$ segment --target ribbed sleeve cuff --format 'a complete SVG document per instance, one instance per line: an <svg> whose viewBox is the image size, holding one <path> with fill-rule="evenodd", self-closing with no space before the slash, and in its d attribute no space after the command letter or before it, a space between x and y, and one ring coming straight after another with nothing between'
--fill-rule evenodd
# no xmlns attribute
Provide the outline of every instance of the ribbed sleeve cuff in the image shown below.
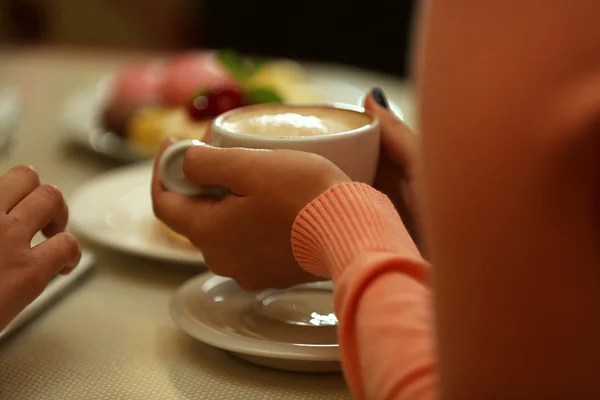
<svg viewBox="0 0 600 400"><path fill-rule="evenodd" d="M306 271L318 276L338 278L355 257L366 251L393 252L405 257L421 259L419 252L403 224L391 201L384 195L366 184L358 183L345 183L333 187L308 204L298 215L292 228L292 248L297 261Z"/></svg>

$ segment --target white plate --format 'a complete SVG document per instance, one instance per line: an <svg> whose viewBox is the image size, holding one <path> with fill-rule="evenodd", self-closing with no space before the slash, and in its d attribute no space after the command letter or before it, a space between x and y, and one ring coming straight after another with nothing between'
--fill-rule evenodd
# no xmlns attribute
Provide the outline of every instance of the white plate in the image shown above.
<svg viewBox="0 0 600 400"><path fill-rule="evenodd" d="M216 276L208 271L193 278L187 282L177 291L172 300L170 310L172 318L178 326L191 336L205 343L230 352L236 356L256 364L273 368L295 371L310 372L335 372L340 370L339 353L335 324L330 323L333 310L332 286L327 282L300 286L284 291L270 291L257 294L243 290L231 279ZM321 325L319 321L326 321L325 325Z"/></svg>
<svg viewBox="0 0 600 400"><path fill-rule="evenodd" d="M124 162L139 161L148 158L147 153L139 149L114 135L106 133L100 124L102 110L104 109L111 86L112 77L108 76L91 85L81 88L73 93L63 107L62 120L68 139L77 144L93 151ZM309 83L323 103L344 103L354 105L362 105L365 90L339 80L332 79L331 75L311 74ZM391 108L402 118L402 112L397 105L391 103Z"/></svg>
<svg viewBox="0 0 600 400"><path fill-rule="evenodd" d="M159 232L157 222L152 211L150 192L152 165L148 162L127 166L98 176L79 188L69 200L71 226L76 232L101 245L132 254L168 261L203 265L204 261L202 254L198 251L178 247L170 242Z"/></svg>
<svg viewBox="0 0 600 400"><path fill-rule="evenodd" d="M15 142L21 107L20 101L21 99L20 92L17 88L9 87L4 88L0 88L0 156L6 155L11 149L11 145Z"/></svg>

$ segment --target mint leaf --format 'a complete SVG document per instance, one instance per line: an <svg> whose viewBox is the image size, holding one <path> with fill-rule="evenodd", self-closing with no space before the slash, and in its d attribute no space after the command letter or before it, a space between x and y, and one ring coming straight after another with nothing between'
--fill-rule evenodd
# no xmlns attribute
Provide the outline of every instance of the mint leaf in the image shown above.
<svg viewBox="0 0 600 400"><path fill-rule="evenodd" d="M242 82L247 80L251 76L253 72L244 62L234 50L228 49L220 50L217 54L217 56L220 61L232 74L237 80Z"/></svg>
<svg viewBox="0 0 600 400"><path fill-rule="evenodd" d="M254 57L242 58L235 50L229 49L224 49L217 52L217 56L220 61L232 74L236 79L242 83L246 81L260 69L265 62L260 58L252 58Z"/></svg>
<svg viewBox="0 0 600 400"><path fill-rule="evenodd" d="M250 74L251 75L255 74L263 65L265 61L261 58L249 58L246 60L246 64L248 67Z"/></svg>
<svg viewBox="0 0 600 400"><path fill-rule="evenodd" d="M277 93L271 89L263 88L250 88L246 93L247 98L251 104L276 103L283 103L284 101L282 97Z"/></svg>

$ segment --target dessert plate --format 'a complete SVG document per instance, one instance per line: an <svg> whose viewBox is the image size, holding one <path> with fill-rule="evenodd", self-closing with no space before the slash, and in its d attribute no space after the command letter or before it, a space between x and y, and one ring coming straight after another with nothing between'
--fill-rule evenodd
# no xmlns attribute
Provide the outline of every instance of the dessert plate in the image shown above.
<svg viewBox="0 0 600 400"><path fill-rule="evenodd" d="M20 92L17 88L11 87L6 87L4 88L0 88L0 157L6 155L11 152L11 147L14 143L16 139L17 130L20 114L20 101L21 99Z"/></svg>
<svg viewBox="0 0 600 400"><path fill-rule="evenodd" d="M178 290L171 301L170 312L175 323L189 335L205 343L227 351L236 356L257 365L291 371L320 373L340 371L339 352L336 331L337 320L333 313L332 284L327 282L297 286L287 290L274 290L257 293L244 291L233 280L205 272L191 279Z"/></svg>
<svg viewBox="0 0 600 400"><path fill-rule="evenodd" d="M112 76L107 76L95 83L76 90L64 104L62 115L62 124L68 140L94 152L122 162L131 162L149 159L149 150L105 131L101 123L101 115L107 101L111 86ZM344 103L354 105L361 105L365 92L370 88L359 88L340 80L333 78L327 74L317 74L313 73L308 84L310 91L315 93L321 103ZM403 114L397 105L391 103L391 107L401 119Z"/></svg>
<svg viewBox="0 0 600 400"><path fill-rule="evenodd" d="M98 176L80 187L76 191L69 199L71 226L75 232L103 246L131 254L165 261L203 265L204 261L201 252L169 240L153 215L150 193L152 165L149 161L122 167Z"/></svg>

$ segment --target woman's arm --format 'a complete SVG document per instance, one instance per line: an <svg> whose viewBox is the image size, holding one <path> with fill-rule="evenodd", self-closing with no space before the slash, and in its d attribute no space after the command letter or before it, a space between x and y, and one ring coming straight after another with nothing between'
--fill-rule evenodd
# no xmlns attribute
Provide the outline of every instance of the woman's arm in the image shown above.
<svg viewBox="0 0 600 400"><path fill-rule="evenodd" d="M428 2L427 23L421 27L417 69L420 116L419 127L422 135L426 201L424 205L427 241L435 271L434 279L442 397L467 399L522 398L592 398L600 395L600 382L597 369L600 364L600 141L600 4L597 0L537 1L436 0Z"/></svg>
<svg viewBox="0 0 600 400"><path fill-rule="evenodd" d="M434 356L432 349L432 326L430 306L430 294L427 283L428 268L409 236L393 205L387 197L366 185L353 183L336 186L314 200L299 215L293 229L293 242L294 253L299 263L308 270L319 275L331 276L335 284L335 299L336 313L340 321L339 335L343 365L347 381L357 399L432 399L436 381Z"/></svg>

